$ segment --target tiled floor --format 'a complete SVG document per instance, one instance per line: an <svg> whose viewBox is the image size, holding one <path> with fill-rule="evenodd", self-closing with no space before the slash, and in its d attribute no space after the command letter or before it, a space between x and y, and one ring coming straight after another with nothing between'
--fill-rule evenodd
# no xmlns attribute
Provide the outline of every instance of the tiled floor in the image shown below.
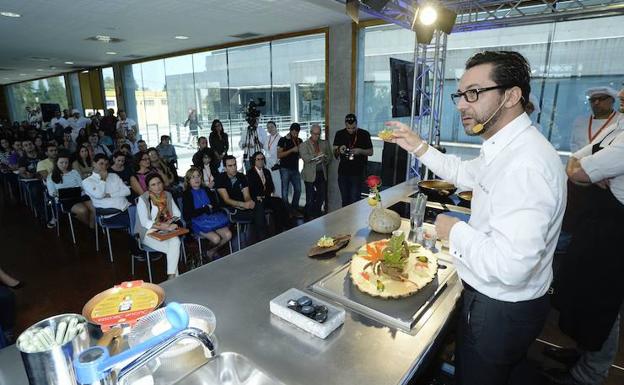
<svg viewBox="0 0 624 385"><path fill-rule="evenodd" d="M57 238L55 230L48 230L38 225L28 209L18 204L11 204L0 198L0 267L27 284L21 289L16 291L18 306L16 333L20 332L30 325L46 317L65 312L80 313L84 304L94 295L120 282L132 279L130 272L130 259L127 249L127 239L124 233L112 233L115 262L110 264L105 237L100 234L101 250L96 252L93 232L81 225L76 226L78 244L74 246L68 232ZM571 342L558 331L555 312L553 311L540 339L560 346L570 346ZM536 340L531 350L530 357L535 360L537 365L554 366L555 364L541 355L544 344ZM165 261L162 259L152 264L155 283L165 280ZM612 368L610 377L605 384L611 385L624 384L624 369ZM620 368L624 368L624 337L621 333L620 348L616 363ZM135 278L147 280L147 269L145 263L138 263ZM194 243L187 247L189 254L193 254ZM67 230L66 221L61 221L62 229Z"/></svg>

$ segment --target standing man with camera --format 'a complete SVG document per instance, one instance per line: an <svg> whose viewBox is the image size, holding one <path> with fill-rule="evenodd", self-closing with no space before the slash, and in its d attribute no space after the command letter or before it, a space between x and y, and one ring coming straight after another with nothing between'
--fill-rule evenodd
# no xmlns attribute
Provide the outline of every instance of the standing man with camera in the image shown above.
<svg viewBox="0 0 624 385"><path fill-rule="evenodd" d="M371 138L369 132L363 129L357 127L357 119L354 113L346 114L345 121L345 128L336 132L333 144L333 150L335 158L340 158L338 173L338 181L343 207L355 202L361 199L362 184L367 170L367 157L373 156L373 148Z"/></svg>
<svg viewBox="0 0 624 385"><path fill-rule="evenodd" d="M277 156L280 160L280 169L282 198L286 204L288 204L289 188L289 184L292 184L294 191L291 206L291 211L294 217L303 217L299 211L299 202L301 194L301 178L299 170L299 154L302 141L298 136L301 128L297 122L291 124L289 132L286 136L280 139L277 145Z"/></svg>

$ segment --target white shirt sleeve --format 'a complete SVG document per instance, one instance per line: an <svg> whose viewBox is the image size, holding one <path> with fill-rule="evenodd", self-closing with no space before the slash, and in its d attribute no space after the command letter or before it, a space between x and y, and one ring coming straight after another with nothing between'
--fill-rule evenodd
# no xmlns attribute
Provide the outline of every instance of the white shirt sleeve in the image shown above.
<svg viewBox="0 0 624 385"><path fill-rule="evenodd" d="M176 204L175 200L172 200L172 215L175 217L182 218L182 215L179 209Z"/></svg>
<svg viewBox="0 0 624 385"><path fill-rule="evenodd" d="M450 249L460 254L455 261L464 265L477 276L489 282L498 282L507 286L520 286L527 281L535 271L546 250L546 238L557 207L557 194L551 188L549 179L537 168L522 167L509 170L505 172L489 194L492 198L490 211L489 232L478 231L463 221L454 225L449 236Z"/></svg>
<svg viewBox="0 0 624 385"><path fill-rule="evenodd" d="M624 174L624 139L623 134L620 135L616 142L594 154L586 156L580 159L581 166L588 175L593 184L602 180L622 175Z"/></svg>
<svg viewBox="0 0 624 385"><path fill-rule="evenodd" d="M443 178L463 190L473 190L475 183L476 164L479 160L462 161L459 157L452 155L446 155L429 145L428 149L419 159L435 174Z"/></svg>
<svg viewBox="0 0 624 385"><path fill-rule="evenodd" d="M583 158L592 154L592 151L593 145L590 143L572 154L573 158L579 159Z"/></svg>
<svg viewBox="0 0 624 385"><path fill-rule="evenodd" d="M106 178L110 179L109 184L109 189L108 193L109 193L111 197L125 197L130 195L130 190L128 186L126 186L118 175L110 172Z"/></svg>
<svg viewBox="0 0 624 385"><path fill-rule="evenodd" d="M100 179L99 174L94 173L89 177L82 181L83 190L92 198L97 199L101 199L105 197L106 191L106 183Z"/></svg>
<svg viewBox="0 0 624 385"><path fill-rule="evenodd" d="M146 205L143 199L139 199L137 205L137 216L141 226L146 229L151 229L155 222L155 221L149 219Z"/></svg>

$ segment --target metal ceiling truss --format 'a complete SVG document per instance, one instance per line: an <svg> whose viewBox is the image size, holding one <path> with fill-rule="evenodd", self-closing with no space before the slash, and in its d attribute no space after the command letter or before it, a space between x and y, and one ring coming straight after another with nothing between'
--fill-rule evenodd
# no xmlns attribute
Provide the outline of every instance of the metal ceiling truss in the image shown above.
<svg viewBox="0 0 624 385"><path fill-rule="evenodd" d="M438 147L440 143L440 133L443 101L442 103L447 44L447 34L440 31L435 31L432 45L415 43L414 56L414 75L410 125L413 130L417 130L420 136L428 139L429 143L433 143ZM419 164L415 157L410 154L407 178L412 178L419 175ZM416 107L416 97L419 97L419 103ZM418 117L414 113L418 106ZM426 129L428 135L423 135ZM422 176L427 173L426 168Z"/></svg>
<svg viewBox="0 0 624 385"><path fill-rule="evenodd" d="M441 4L457 13L457 17L453 32L458 32L483 29L499 28L520 25L526 25L558 21L573 20L620 15L624 14L624 0L510 0L504 1L480 0L389 0L380 11L375 9L360 1L360 10L372 16L403 27L409 29L413 29L414 16L419 5L432 2Z"/></svg>

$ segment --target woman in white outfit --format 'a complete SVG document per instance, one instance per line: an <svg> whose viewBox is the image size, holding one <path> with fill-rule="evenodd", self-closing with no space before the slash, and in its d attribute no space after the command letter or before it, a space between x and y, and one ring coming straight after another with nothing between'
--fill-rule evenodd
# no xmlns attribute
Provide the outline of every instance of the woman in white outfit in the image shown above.
<svg viewBox="0 0 624 385"><path fill-rule="evenodd" d="M268 136L267 134L261 136L261 140L263 141L263 150L266 160L266 167L270 170L274 185L279 187L281 184L281 179L279 170L279 166L277 154L277 145L281 137L278 132L275 122L269 121L267 125ZM281 197L281 189L276 188L273 196L277 197Z"/></svg>
<svg viewBox="0 0 624 385"><path fill-rule="evenodd" d="M177 269L180 253L180 239L176 237L161 241L146 235L149 232L161 230L168 231L176 230L177 226L174 222L175 219L181 217L181 213L179 209L176 205L170 193L164 190L164 183L161 176L157 173L151 173L146 178L146 183L148 190L139 197L137 205L137 218L135 230L140 236L141 243L155 250L165 253L167 260L167 270L168 280L178 275L178 269Z"/></svg>

